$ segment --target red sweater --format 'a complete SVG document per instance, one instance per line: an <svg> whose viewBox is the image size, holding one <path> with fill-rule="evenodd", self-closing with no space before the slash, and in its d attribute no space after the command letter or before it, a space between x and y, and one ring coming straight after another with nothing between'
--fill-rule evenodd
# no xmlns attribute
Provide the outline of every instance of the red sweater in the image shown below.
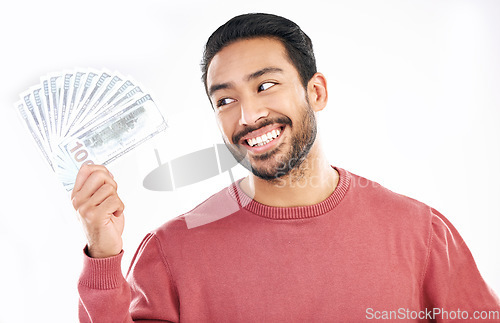
<svg viewBox="0 0 500 323"><path fill-rule="evenodd" d="M121 255L100 260L84 257L84 268L79 282L80 304L80 321L85 322L179 322L315 322L332 321L347 322L378 318L440 320L452 319L455 315L486 315L477 311L500 311L500 301L484 282L467 247L457 231L443 215L423 203L395 193L369 180L336 167L341 178L331 197L316 205L287 208L270 207L251 200L236 184L222 190L188 213L173 219L145 237L134 257L126 279L121 274ZM244 207L228 210L238 203Z"/></svg>

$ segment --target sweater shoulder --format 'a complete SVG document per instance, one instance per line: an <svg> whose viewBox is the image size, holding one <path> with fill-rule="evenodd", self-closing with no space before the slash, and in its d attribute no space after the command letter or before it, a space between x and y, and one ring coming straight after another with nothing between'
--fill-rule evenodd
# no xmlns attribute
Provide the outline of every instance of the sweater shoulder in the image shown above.
<svg viewBox="0 0 500 323"><path fill-rule="evenodd" d="M393 191L386 187L376 182L355 174L351 174L351 180L349 194L350 203L355 205L362 206L365 211L371 214L375 214L379 219L390 222L397 221L401 221L408 224L413 223L418 223L422 225L426 228L430 227L433 215L433 208L426 204L418 200Z"/></svg>

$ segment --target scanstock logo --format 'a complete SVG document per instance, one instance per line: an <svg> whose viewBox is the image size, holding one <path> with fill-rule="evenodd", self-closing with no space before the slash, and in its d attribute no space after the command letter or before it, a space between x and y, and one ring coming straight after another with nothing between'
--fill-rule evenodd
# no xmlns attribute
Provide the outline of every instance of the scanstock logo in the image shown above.
<svg viewBox="0 0 500 323"><path fill-rule="evenodd" d="M239 163L227 148L225 144L216 144L214 146L193 152L176 158L165 163L161 163L158 152L155 148L156 156L159 166L148 174L143 181L144 188L154 191L173 191L176 189L200 182L228 171L232 185L236 185L231 169ZM235 199L221 199L216 196L214 196L187 214L185 217L188 228L192 228L212 222L233 214L245 206L239 196L239 191L233 188L233 192L237 195ZM207 211L217 209L217 215L212 211ZM252 199L244 199L244 201L248 201Z"/></svg>

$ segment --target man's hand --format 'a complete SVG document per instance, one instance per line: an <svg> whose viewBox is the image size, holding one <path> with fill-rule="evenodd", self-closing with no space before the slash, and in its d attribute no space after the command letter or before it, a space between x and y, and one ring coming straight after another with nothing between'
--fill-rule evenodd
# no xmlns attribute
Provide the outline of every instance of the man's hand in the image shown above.
<svg viewBox="0 0 500 323"><path fill-rule="evenodd" d="M124 228L124 214L123 216L124 205L118 196L117 191L117 184L114 180L110 172L103 165L83 165L78 173L72 193L72 203L80 218L88 241L88 251L90 256L94 258L103 258L113 256L118 254L122 251L123 244L121 236Z"/></svg>

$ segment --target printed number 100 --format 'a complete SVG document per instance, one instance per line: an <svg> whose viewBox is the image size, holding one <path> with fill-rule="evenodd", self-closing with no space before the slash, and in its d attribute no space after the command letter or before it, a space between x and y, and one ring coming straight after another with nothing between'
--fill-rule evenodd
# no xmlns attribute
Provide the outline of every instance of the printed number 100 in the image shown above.
<svg viewBox="0 0 500 323"><path fill-rule="evenodd" d="M70 152L72 155L72 157L76 162L81 163L89 164L93 164L95 163L91 160L87 160L88 156L88 152L84 148L84 147L81 143L77 141L75 147L70 150Z"/></svg>

